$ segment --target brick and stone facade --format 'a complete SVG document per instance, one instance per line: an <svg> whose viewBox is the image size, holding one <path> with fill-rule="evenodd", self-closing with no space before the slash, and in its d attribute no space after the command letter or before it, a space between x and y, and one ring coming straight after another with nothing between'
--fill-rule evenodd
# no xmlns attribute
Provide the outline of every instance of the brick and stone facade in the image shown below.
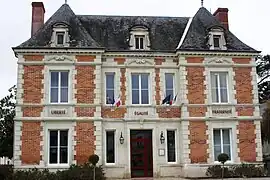
<svg viewBox="0 0 270 180"><path fill-rule="evenodd" d="M231 163L251 162L258 163L262 161L259 108L256 81L256 69L254 57L259 53L215 51L207 51L203 52L179 50L175 52L169 51L155 51L151 52L143 51L112 51L99 48L65 48L53 49L14 49L18 58L18 87L15 127L14 146L14 165L15 169L35 167L39 168L60 169L68 168L70 164L82 164L86 162L89 156L95 153L100 157L99 164L104 166L106 176L111 177L124 178L131 177L132 171L130 166L131 156L131 130L150 130L152 134L152 147L153 177L180 176L193 177L204 176L206 168L216 163L215 158L214 146L215 130L228 130L230 139L230 149ZM50 148L55 148L50 143L50 131L57 131L59 136L62 130L67 132L67 164L50 164ZM149 104L132 104L132 74L148 74L148 88ZM68 85L61 89L67 88L67 103L51 103L52 93L51 72L68 72L67 81ZM228 103L214 103L212 98L213 88L211 78L213 72L226 72ZM106 73L114 73L114 91L115 99L121 98L121 107L116 107L106 103ZM161 104L166 94L166 81L165 76L168 72L174 76L173 88L177 98L173 105ZM114 131L115 163L107 163L107 131ZM168 162L167 131L175 131L175 163ZM161 132L165 134L165 140L162 144L160 140ZM121 135L125 139L122 144L118 141ZM58 85L62 83L62 78L57 76L59 83ZM228 28L225 17L222 23ZM41 10L40 4L33 4ZM223 14L226 9L221 9ZM183 44L182 39L179 45Z"/></svg>

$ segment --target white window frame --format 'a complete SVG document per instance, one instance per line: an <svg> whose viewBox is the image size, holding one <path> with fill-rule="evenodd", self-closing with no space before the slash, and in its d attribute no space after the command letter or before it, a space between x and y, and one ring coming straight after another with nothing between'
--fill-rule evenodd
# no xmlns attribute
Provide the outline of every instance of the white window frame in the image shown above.
<svg viewBox="0 0 270 180"><path fill-rule="evenodd" d="M69 47L69 32L68 25L67 25L64 23L57 23L53 25L53 30L51 38L51 47ZM60 34L58 33L63 33L64 35L63 40L63 44L58 44L57 41L57 34Z"/></svg>
<svg viewBox="0 0 270 180"><path fill-rule="evenodd" d="M114 97L115 99L113 100L116 100L117 96L116 98L116 74L115 72L111 72L107 71L109 72L106 71L104 74L104 81L105 79L104 88L105 89L104 96L104 101L105 99L104 103L105 105L109 105L111 104L107 104L107 85L106 87L107 83L107 75L112 75L114 76L113 80L114 86L114 90L113 88L114 92ZM112 90L111 88L110 90Z"/></svg>
<svg viewBox="0 0 270 180"><path fill-rule="evenodd" d="M176 92L175 88L176 90L175 79L175 73L167 72L169 73L165 73L164 76L164 83L165 97L164 98L167 96L166 91L167 93L166 82L166 76L167 74L171 74L173 77L173 90L172 88L173 92L171 99L173 99L176 93L174 92Z"/></svg>
<svg viewBox="0 0 270 180"><path fill-rule="evenodd" d="M131 87L130 85L131 91L130 90L131 94L131 104L137 106L145 106L150 105L151 95L150 90L151 92L150 84L150 80L149 82L151 75L151 73L145 73L143 72L139 73L135 72L131 72L130 79ZM141 90L142 92L141 85L141 75L143 74L147 74L148 76L148 104L142 104L141 101ZM132 75L133 75L135 74L139 75L139 103L137 104L133 104L132 101L133 96L132 91L133 91L132 86Z"/></svg>
<svg viewBox="0 0 270 180"><path fill-rule="evenodd" d="M212 147L213 157L214 163L221 163L215 160L215 153L214 148L215 150L214 137L214 130L220 130L221 144L221 153L223 153L223 134L222 130L229 130L230 146L230 157L232 158L225 163L232 163L234 158L233 153L234 155L233 150L233 137L232 132L233 132L232 128L229 128L223 127L221 128L213 128L212 131L212 145L213 143Z"/></svg>
<svg viewBox="0 0 270 180"><path fill-rule="evenodd" d="M65 32L57 31L56 34L56 45L59 46L64 46L65 42ZM63 40L62 44L58 44L58 37L59 35L63 35Z"/></svg>
<svg viewBox="0 0 270 180"><path fill-rule="evenodd" d="M214 104L229 104L230 100L229 85L229 72L227 71L218 71L212 70L214 71L210 71L210 77L209 81L210 79L209 85L210 83L210 90L211 94L210 92L211 97L209 98L211 98L211 102ZM220 74L219 76L220 73L226 73L226 80L227 96L227 102L221 102L220 83L220 76L219 78ZM212 78L211 80L212 76L213 73L217 73L218 75L218 86L217 84L218 90L218 96L219 102L213 102L212 86Z"/></svg>
<svg viewBox="0 0 270 180"><path fill-rule="evenodd" d="M216 28L212 28L209 33L208 36L209 38L208 43L210 46L210 48L208 49L213 50L227 50L226 44L226 40L224 35L224 31L223 29L219 27L214 27ZM219 48L215 47L214 46L214 38L215 34L216 36L220 36L219 44L220 46Z"/></svg>
<svg viewBox="0 0 270 180"><path fill-rule="evenodd" d="M177 148L178 150L177 146L178 148L177 139L178 135L177 134L177 129L166 129L165 139L166 143L166 160L168 164L177 164L178 160L177 162L178 157L178 153ZM169 162L168 159L168 139L167 132L169 131L174 131L175 133L175 162Z"/></svg>
<svg viewBox="0 0 270 180"><path fill-rule="evenodd" d="M147 28L143 26L136 26L132 28L130 32L130 37L129 42L130 50L138 50L136 51L145 50L150 50L150 43L149 32ZM144 40L143 49L136 49L136 41L135 37L137 36L143 36L144 38Z"/></svg>
<svg viewBox="0 0 270 180"><path fill-rule="evenodd" d="M47 148L47 155L48 159L47 157L48 166L53 167L53 166L60 167L65 167L69 166L70 162L70 142L71 144L70 139L70 129L66 128L62 129L55 129L51 128L47 130L48 134L47 137L48 141ZM57 158L57 163L55 164L50 164L50 131L57 131L58 133L58 143L57 147L58 151ZM67 139L68 145L67 149L68 153L67 158L67 163L60 163L60 131L68 131L68 141Z"/></svg>
<svg viewBox="0 0 270 180"><path fill-rule="evenodd" d="M116 131L117 133L116 129L106 129L105 132L105 142L104 140L105 144L105 148L104 155L105 165L110 166L115 166L116 164L117 159L116 154L117 145L116 141L117 143L116 134L117 134ZM107 133L108 132L114 132L114 163L107 163L107 135L106 137Z"/></svg>
<svg viewBox="0 0 270 180"><path fill-rule="evenodd" d="M144 50L145 48L145 36L143 35L135 35L135 39L134 37L135 41L134 43L135 45L135 49L138 50ZM137 38L139 41L138 40L139 43L139 48L136 47L136 42ZM141 49L141 38L143 42L143 46Z"/></svg>
<svg viewBox="0 0 270 180"><path fill-rule="evenodd" d="M70 73L72 73L68 70L49 70L49 83L50 81L49 86L49 103L52 104L68 104L70 101L70 86L71 88L70 81ZM58 74L58 102L51 102L51 72L57 72ZM67 85L68 91L68 101L66 102L60 102L61 98L61 72L67 72L68 74L68 87Z"/></svg>

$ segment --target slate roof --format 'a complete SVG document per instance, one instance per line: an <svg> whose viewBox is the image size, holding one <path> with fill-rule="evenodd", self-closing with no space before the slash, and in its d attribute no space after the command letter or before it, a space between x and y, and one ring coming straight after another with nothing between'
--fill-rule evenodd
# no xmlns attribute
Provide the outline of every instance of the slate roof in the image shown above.
<svg viewBox="0 0 270 180"><path fill-rule="evenodd" d="M189 17L168 17L146 16L114 16L92 15L75 15L68 4L63 4L52 16L39 31L38 31L28 40L15 48L51 48L50 43L52 30L52 26L56 23L66 23L69 27L69 33L71 42L70 47L73 48L103 48L108 51L128 51L129 47L130 29L137 25L142 25L148 28L151 47L149 48L153 51L175 51L178 45L188 23ZM187 34L179 50L199 50L210 51L206 44L207 31L209 27L216 26L222 26L208 10L203 7L198 10L198 11L194 17ZM225 35L227 42L228 51L240 51L257 52L257 51L243 43L229 31L225 31Z"/></svg>

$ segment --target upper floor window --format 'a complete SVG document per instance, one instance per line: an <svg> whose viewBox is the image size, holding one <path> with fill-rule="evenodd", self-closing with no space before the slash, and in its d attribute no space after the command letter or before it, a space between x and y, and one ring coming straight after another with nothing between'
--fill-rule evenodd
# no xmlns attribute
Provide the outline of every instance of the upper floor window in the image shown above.
<svg viewBox="0 0 270 180"><path fill-rule="evenodd" d="M228 103L228 73L226 72L211 72L211 86L212 102L215 103Z"/></svg>
<svg viewBox="0 0 270 180"><path fill-rule="evenodd" d="M165 73L165 88L166 94L165 98L166 97L170 95L170 102L174 97L174 74L170 73Z"/></svg>
<svg viewBox="0 0 270 180"><path fill-rule="evenodd" d="M220 27L213 27L215 28L211 28L209 32L209 38L208 43L210 50L227 50L226 44L226 40L224 34L224 29Z"/></svg>
<svg viewBox="0 0 270 180"><path fill-rule="evenodd" d="M132 91L132 104L149 104L149 74L133 74L131 75Z"/></svg>
<svg viewBox="0 0 270 180"><path fill-rule="evenodd" d="M150 50L150 44L149 33L147 28L143 26L136 26L132 28L130 32L130 37L129 41L130 49L133 50Z"/></svg>
<svg viewBox="0 0 270 180"><path fill-rule="evenodd" d="M232 155L231 148L232 144L231 135L231 129L215 129L213 130L214 148L214 157L215 161L218 161L218 155L222 153L226 153L229 157L229 160L231 160Z"/></svg>
<svg viewBox="0 0 270 180"><path fill-rule="evenodd" d="M68 130L50 130L49 133L49 164L68 164Z"/></svg>
<svg viewBox="0 0 270 180"><path fill-rule="evenodd" d="M69 82L68 84L69 78L69 72L67 71L51 71L50 74L50 102L53 103L67 103L68 101L68 90Z"/></svg>
<svg viewBox="0 0 270 180"><path fill-rule="evenodd" d="M114 84L115 80L115 74L113 73L106 73L105 77L106 76L105 80L106 82L106 104L113 104L115 99L115 82Z"/></svg>
<svg viewBox="0 0 270 180"><path fill-rule="evenodd" d="M68 47L69 45L69 39L68 26L66 24L62 23L57 23L53 26L53 30L51 40L51 47Z"/></svg>

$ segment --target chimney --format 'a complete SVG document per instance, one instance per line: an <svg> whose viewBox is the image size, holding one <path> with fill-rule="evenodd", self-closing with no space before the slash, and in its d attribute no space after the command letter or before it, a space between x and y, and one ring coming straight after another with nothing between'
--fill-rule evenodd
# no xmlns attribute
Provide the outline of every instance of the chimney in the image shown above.
<svg viewBox="0 0 270 180"><path fill-rule="evenodd" d="M224 27L225 29L229 30L228 15L228 10L229 12L228 8L218 8L214 13L213 15L215 16L217 20L219 20Z"/></svg>
<svg viewBox="0 0 270 180"><path fill-rule="evenodd" d="M32 21L31 36L33 36L44 24L44 19L45 9L43 3L44 2L32 2Z"/></svg>

